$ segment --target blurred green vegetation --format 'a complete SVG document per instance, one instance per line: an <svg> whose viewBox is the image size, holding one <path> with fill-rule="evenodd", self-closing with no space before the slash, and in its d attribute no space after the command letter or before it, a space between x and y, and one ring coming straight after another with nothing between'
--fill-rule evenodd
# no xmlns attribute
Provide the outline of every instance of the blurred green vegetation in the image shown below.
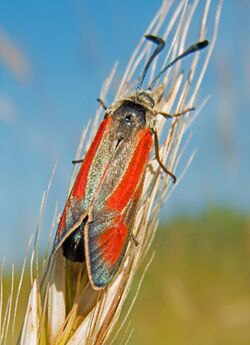
<svg viewBox="0 0 250 345"><path fill-rule="evenodd" d="M250 344L250 219L230 211L214 209L198 218L180 217L167 226L161 225L156 234L149 257L156 250L156 255L146 275L139 294L128 320L130 324L129 329L124 328L115 344L122 342L124 344L130 330L134 328L132 336L129 342L130 345L148 344L193 345L241 345ZM17 318L17 324L21 324L30 287L30 280L27 272L24 278L23 286L20 297L20 303ZM121 316L121 322L132 300L147 260L138 273ZM6 274L4 278L5 284L5 298L10 290L10 274ZM16 278L15 288L18 282Z"/></svg>
<svg viewBox="0 0 250 345"><path fill-rule="evenodd" d="M135 328L129 344L134 345L142 344L199 345L242 345L250 344L250 220L232 212L213 209L200 218L192 219L183 217L176 220L166 227L162 225L157 232L152 248L157 253L149 269L134 307L129 318L131 322L130 329ZM132 299L144 268L138 274L125 309L127 309Z"/></svg>

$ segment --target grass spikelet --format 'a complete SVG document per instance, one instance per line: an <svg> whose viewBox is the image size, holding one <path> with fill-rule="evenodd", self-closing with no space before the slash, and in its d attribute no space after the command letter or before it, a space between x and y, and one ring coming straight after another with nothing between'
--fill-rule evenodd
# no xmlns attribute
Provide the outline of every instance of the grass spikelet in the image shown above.
<svg viewBox="0 0 250 345"><path fill-rule="evenodd" d="M23 326L22 331L20 342L20 345L34 345L38 344L39 325L38 304L38 288L36 278L33 283L33 285L30 294Z"/></svg>
<svg viewBox="0 0 250 345"><path fill-rule="evenodd" d="M124 260L117 274L110 285L103 291L94 291L88 281L85 265L67 262L59 250L54 257L43 259L43 272L40 272L38 256L38 236L49 188L44 195L36 235L35 248L31 256L31 277L32 283L26 312L18 343L23 345L30 344L61 344L73 345L80 344L114 344L121 334L122 343L127 344L133 335L133 330L130 326L127 319L134 304L145 274L153 258L148 259L148 251L153 240L157 225L159 212L163 204L175 189L179 182L174 186L170 178L164 175L153 156L147 167L146 177L140 207L137 214L133 232L139 243L137 247L132 243L129 244ZM168 49L161 64L160 58L155 60L148 78L148 84L152 81L155 74L160 68L179 54L193 41L202 40L208 35L211 43L207 51L195 54L190 60L189 69L182 72L180 61L162 77L161 85L154 90L154 96L158 101L158 108L167 113L176 113L196 105L197 110L182 117L173 119L167 134L164 127L166 120L161 117L157 118L158 133L161 134L160 151L160 157L171 171L176 172L184 150L189 141L190 137L183 143L183 137L190 125L204 105L203 101L197 100L203 78L216 40L222 1L218 1L216 13L211 14L215 21L210 24L209 13L211 1L206 1L200 21L199 36L189 38L189 32L199 4L198 0L191 2L185 0L180 2L164 1L144 34L157 34L168 42ZM153 48L151 43L142 38L137 46L125 71L114 98L116 100L126 95L128 91L134 88L134 83ZM98 106L96 117L83 132L77 152L76 159L83 157L97 129L101 112ZM142 263L146 267L139 283L135 297L124 319L119 320L120 313L130 290L135 273ZM11 297L3 315L2 296L0 302L1 308L0 312L2 332L0 345L6 342L11 316ZM99 96L105 101L117 69L116 63ZM69 191L78 172L75 166L69 186ZM191 156L185 167L190 164L193 156ZM56 226L55 215L52 227ZM183 176L178 170L177 177ZM120 320L119 327L113 330ZM1 283L1 297L3 288Z"/></svg>

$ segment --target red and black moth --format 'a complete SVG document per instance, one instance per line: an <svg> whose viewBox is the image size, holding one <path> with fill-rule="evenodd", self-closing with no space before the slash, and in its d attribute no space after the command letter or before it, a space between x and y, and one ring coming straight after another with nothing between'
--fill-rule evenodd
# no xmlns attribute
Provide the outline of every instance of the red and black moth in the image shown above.
<svg viewBox="0 0 250 345"><path fill-rule="evenodd" d="M193 109L188 109L178 114L166 114L155 108L155 102L151 92L154 86L166 70L176 62L189 54L205 48L208 44L207 40L194 44L160 71L148 88L142 91L141 87L151 63L164 47L165 43L161 38L147 34L146 38L157 45L145 67L135 92L105 108L105 114L92 143L82 163L74 184L65 206L56 234L53 247L53 253L62 246L63 255L69 260L76 262L86 262L88 277L93 288L97 290L105 288L110 282L118 270L125 254L128 243L133 237L132 230L144 182L146 168L151 150L154 142L156 159L165 172L172 176L174 183L177 178L167 170L161 161L159 155L158 139L155 124L156 115L160 114L167 118L184 114Z"/></svg>

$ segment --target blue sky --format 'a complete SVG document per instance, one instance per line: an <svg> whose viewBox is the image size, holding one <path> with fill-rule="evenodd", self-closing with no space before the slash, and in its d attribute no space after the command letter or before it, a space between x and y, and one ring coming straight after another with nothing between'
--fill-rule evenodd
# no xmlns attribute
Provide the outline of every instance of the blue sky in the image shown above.
<svg viewBox="0 0 250 345"><path fill-rule="evenodd" d="M113 0L102 2L74 0L43 1L43 5L30 0L24 2L1 0L0 5L0 142L1 161L0 228L2 241L0 243L0 257L7 256L12 262L23 253L28 237L34 230L43 192L47 185L55 161L59 158L59 164L48 202L48 209L44 221L44 228L49 226L56 201L59 200L59 209L62 211L71 170L71 164L83 127L96 110L96 98L99 94L102 83L110 71L115 61L119 59L119 74L120 76L138 41L160 5L160 0L146 2L127 0L120 2ZM250 206L250 130L249 101L250 74L249 59L250 55L249 34L250 3L246 0L231 0L224 3L221 19L219 36L214 53L203 84L200 101L210 94L210 100L202 114L192 126L193 137L187 153L198 147L198 152L184 179L168 203L164 213L168 220L180 214L197 215L209 206L231 207L248 214ZM1 47L6 47L18 58L14 61L3 55ZM196 40L197 34L194 29L191 34Z"/></svg>

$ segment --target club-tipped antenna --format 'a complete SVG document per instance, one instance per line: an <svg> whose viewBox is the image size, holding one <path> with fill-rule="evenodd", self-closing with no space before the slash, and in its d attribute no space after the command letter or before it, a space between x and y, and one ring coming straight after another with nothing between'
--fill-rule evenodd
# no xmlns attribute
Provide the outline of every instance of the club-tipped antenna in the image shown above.
<svg viewBox="0 0 250 345"><path fill-rule="evenodd" d="M160 71L156 76L150 85L147 89L149 91L153 90L152 89L165 71L172 66L178 61L188 55L201 50L208 46L209 42L207 40L203 40L205 41L202 41L192 45L187 49L180 55L177 57Z"/></svg>
<svg viewBox="0 0 250 345"><path fill-rule="evenodd" d="M151 64L157 55L164 49L165 45L165 41L161 38L157 36L151 35L145 35L145 38L151 41L156 44L158 45L150 57L148 61L145 66L139 81L136 89L139 90L140 90L146 75L149 68Z"/></svg>

